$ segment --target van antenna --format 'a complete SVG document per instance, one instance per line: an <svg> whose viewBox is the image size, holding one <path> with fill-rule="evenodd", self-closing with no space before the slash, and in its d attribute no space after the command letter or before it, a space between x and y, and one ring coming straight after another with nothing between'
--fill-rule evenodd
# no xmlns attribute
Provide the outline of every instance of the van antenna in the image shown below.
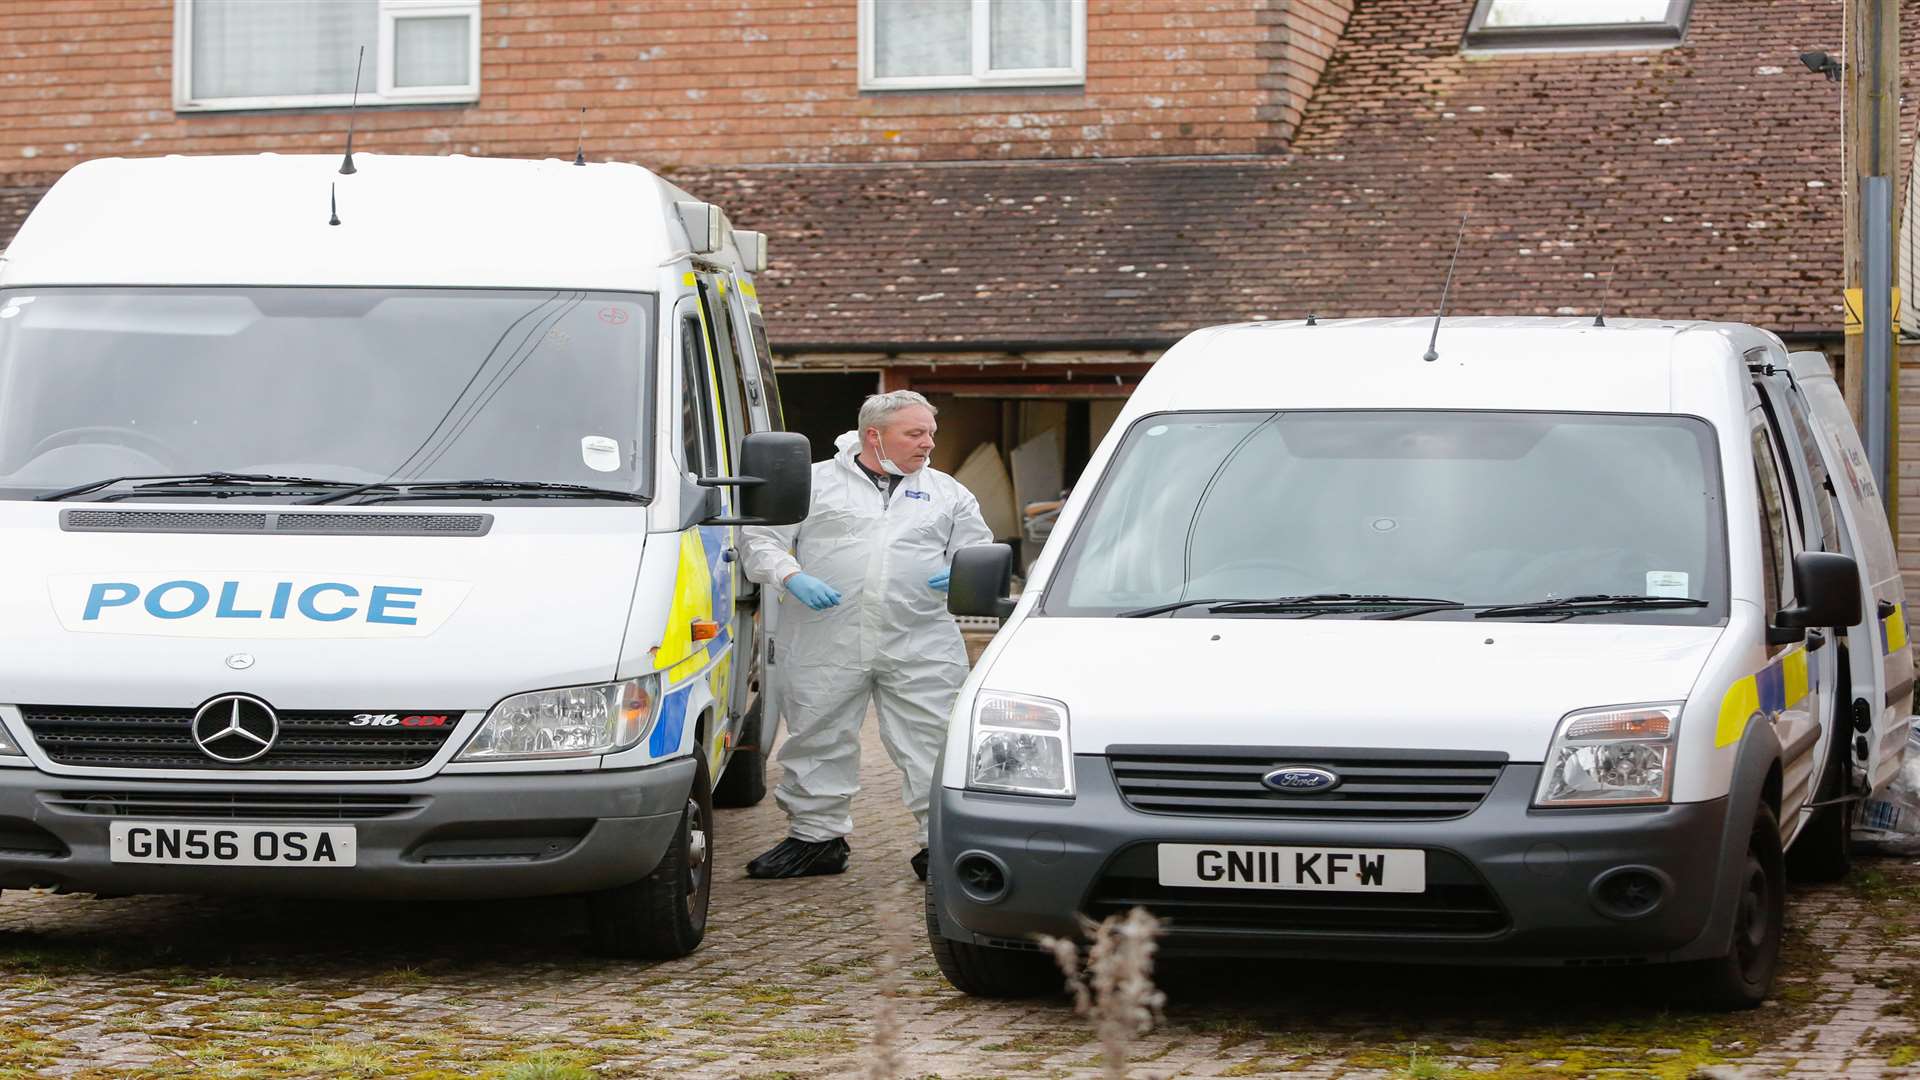
<svg viewBox="0 0 1920 1080"><path fill-rule="evenodd" d="M330 215L329 226L338 226L342 223L337 214L337 181L330 185Z"/></svg>
<svg viewBox="0 0 1920 1080"><path fill-rule="evenodd" d="M1617 258L1610 266L1606 284L1603 290L1603 294L1599 310L1592 324L1595 327L1605 327L1604 316L1607 304L1610 299L1610 294L1617 265Z"/></svg>
<svg viewBox="0 0 1920 1080"><path fill-rule="evenodd" d="M1446 304L1466 224L1470 213L1470 209L1464 212L1456 236L1456 244L1449 265L1428 349L1422 359L1429 362L1437 361L1439 355L1436 349L1437 337L1446 308Z"/></svg>
<svg viewBox="0 0 1920 1080"><path fill-rule="evenodd" d="M584 127L587 108L583 106L580 110L579 140L573 165L582 166L587 165L584 156Z"/></svg>
<svg viewBox="0 0 1920 1080"><path fill-rule="evenodd" d="M357 94L364 57L364 44L359 47L359 56L356 63L356 72L350 105L349 126L344 157L339 172L344 175L351 175L357 171L353 159L353 146L354 123L357 113Z"/></svg>

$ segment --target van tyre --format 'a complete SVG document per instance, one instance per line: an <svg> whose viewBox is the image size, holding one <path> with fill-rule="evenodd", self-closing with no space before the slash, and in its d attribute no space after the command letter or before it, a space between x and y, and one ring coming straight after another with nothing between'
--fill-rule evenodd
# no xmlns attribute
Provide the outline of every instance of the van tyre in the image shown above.
<svg viewBox="0 0 1920 1080"><path fill-rule="evenodd" d="M673 838L655 871L639 881L588 895L590 932L597 950L605 955L654 960L676 959L694 952L705 935L711 890L713 797L704 755L697 752L694 779Z"/></svg>
<svg viewBox="0 0 1920 1080"><path fill-rule="evenodd" d="M945 938L940 929L934 876L930 873L925 889L925 912L929 942L937 964L943 975L956 989L973 996L995 998L1024 998L1064 992L1065 979L1048 954L975 945Z"/></svg>
<svg viewBox="0 0 1920 1080"><path fill-rule="evenodd" d="M1690 985L1699 1004L1714 1010L1736 1010L1753 1008L1763 1001L1772 985L1780 951L1784 921L1784 894L1786 879L1777 821L1771 808L1763 803L1756 812L1742 866L1730 950L1724 957L1694 963Z"/></svg>
<svg viewBox="0 0 1920 1080"><path fill-rule="evenodd" d="M723 769L721 777L713 792L713 805L723 808L744 808L756 805L764 799L768 790L766 781L767 755L762 748L766 741L763 737L762 704L757 699L741 728L740 741L748 747L734 750Z"/></svg>

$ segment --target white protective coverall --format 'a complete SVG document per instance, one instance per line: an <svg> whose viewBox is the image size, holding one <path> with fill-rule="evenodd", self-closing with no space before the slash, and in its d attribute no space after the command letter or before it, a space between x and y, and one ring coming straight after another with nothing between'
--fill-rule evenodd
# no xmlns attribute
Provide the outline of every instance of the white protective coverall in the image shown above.
<svg viewBox="0 0 1920 1080"><path fill-rule="evenodd" d="M961 548L993 541L973 495L951 476L928 467L903 478L889 497L858 466L859 435L851 431L836 439L837 456L813 465L810 515L798 525L743 528L744 569L751 577L777 591L780 599L775 648L788 735L777 756L787 773L776 789L775 799L789 816L791 837L816 842L847 836L852 830L851 801L859 789L860 729L871 697L876 706L883 745L903 775L903 798L925 843L932 769L945 738L949 711L967 674L965 647L956 623L946 609L947 593L928 585ZM782 582L796 570L817 577L841 593L840 604L816 612L783 589Z"/></svg>

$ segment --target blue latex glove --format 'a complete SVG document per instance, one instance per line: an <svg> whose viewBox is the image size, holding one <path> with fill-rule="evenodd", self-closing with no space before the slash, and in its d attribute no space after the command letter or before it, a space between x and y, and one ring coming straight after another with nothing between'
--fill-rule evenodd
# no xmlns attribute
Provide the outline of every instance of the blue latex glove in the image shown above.
<svg viewBox="0 0 1920 1080"><path fill-rule="evenodd" d="M819 579L802 572L791 575L785 582L785 586L794 596L813 610L822 610L839 604L842 598L840 593Z"/></svg>
<svg viewBox="0 0 1920 1080"><path fill-rule="evenodd" d="M950 568L943 570L928 580L928 585L936 590L944 592L948 590L951 573Z"/></svg>

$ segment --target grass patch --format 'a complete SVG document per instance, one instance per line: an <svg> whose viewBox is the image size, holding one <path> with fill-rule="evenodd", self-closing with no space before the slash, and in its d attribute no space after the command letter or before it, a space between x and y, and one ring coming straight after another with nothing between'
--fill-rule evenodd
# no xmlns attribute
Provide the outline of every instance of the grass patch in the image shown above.
<svg viewBox="0 0 1920 1080"><path fill-rule="evenodd" d="M795 1028L764 1035L754 1041L760 1056L776 1059L845 1052L859 1045L858 1040L842 1028Z"/></svg>
<svg viewBox="0 0 1920 1080"><path fill-rule="evenodd" d="M391 1052L378 1044L329 1042L316 1041L306 1045L283 1064L301 1075L315 1074L331 1077L358 1078L362 1080L394 1074L397 1067Z"/></svg>
<svg viewBox="0 0 1920 1080"><path fill-rule="evenodd" d="M544 1051L525 1056L482 1073L489 1080L597 1080L594 1073L588 1068L584 1058L577 1053L561 1051Z"/></svg>
<svg viewBox="0 0 1920 1080"><path fill-rule="evenodd" d="M768 985L745 991L741 996L742 1003L750 1005L761 1004L789 1005L816 1002L817 998L803 996L800 991L790 987L777 985Z"/></svg>

